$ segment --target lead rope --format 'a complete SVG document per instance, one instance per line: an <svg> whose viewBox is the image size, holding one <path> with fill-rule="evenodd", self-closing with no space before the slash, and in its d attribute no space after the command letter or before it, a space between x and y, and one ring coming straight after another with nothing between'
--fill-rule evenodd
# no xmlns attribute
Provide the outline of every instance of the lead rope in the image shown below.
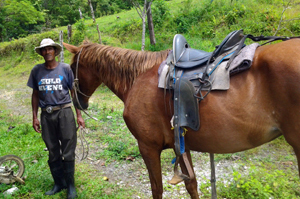
<svg viewBox="0 0 300 199"><path fill-rule="evenodd" d="M89 115L82 107L79 101L77 93L78 92L86 97L91 97L87 95L80 91L79 87L78 70L78 65L80 56L83 48L82 47L78 55L77 60L76 66L75 77L73 84L74 92L77 103L80 108L86 115L92 119L95 119L93 120L98 121L98 119Z"/></svg>
<svg viewBox="0 0 300 199"><path fill-rule="evenodd" d="M76 157L81 161L87 158L89 151L89 147L88 142L85 137L85 134L88 134L88 130L86 128L80 127L76 130L78 131L78 136L80 141L81 151L78 151L81 153L81 157L75 153ZM78 66L79 58L83 48L81 48L80 52L79 52L76 65L75 78L73 84L74 92L77 103L81 110L89 117L94 120L98 121L98 119L88 114L82 107L79 101L77 92L78 92L84 96L87 97L91 97L87 95L80 91L79 87L78 70Z"/></svg>
<svg viewBox="0 0 300 199"><path fill-rule="evenodd" d="M80 140L80 142L79 146L76 147L76 151L78 151L78 153L76 152L75 154L77 158L78 158L80 162L81 161L87 158L87 157L89 153L89 146L88 142L85 138L85 134L88 134L88 130L86 128L80 127L76 130L78 131L78 136ZM79 154L81 154L81 157L79 157Z"/></svg>

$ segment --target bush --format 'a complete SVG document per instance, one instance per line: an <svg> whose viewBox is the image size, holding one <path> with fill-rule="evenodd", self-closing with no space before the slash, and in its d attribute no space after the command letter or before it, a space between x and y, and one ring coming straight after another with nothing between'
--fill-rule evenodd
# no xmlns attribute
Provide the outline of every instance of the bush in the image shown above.
<svg viewBox="0 0 300 199"><path fill-rule="evenodd" d="M72 43L75 45L81 44L81 42L85 39L86 29L85 20L83 19L78 20L74 25L75 25L75 30L73 35L71 39Z"/></svg>
<svg viewBox="0 0 300 199"><path fill-rule="evenodd" d="M117 38L123 43L127 42L129 38L129 36L132 37L142 32L142 26L141 19L132 19L130 20L123 21L119 21L113 26L112 36L113 36Z"/></svg>
<svg viewBox="0 0 300 199"><path fill-rule="evenodd" d="M161 0L156 0L158 1L154 1L151 7L152 14L153 18L153 23L155 27L156 28L160 29L160 27L162 27L165 22L165 20L170 16L170 12L169 9L166 4L165 1Z"/></svg>

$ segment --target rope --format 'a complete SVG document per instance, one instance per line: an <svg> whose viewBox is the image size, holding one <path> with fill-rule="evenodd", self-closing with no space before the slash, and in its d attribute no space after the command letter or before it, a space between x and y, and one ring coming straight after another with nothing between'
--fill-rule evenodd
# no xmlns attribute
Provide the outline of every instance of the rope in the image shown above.
<svg viewBox="0 0 300 199"><path fill-rule="evenodd" d="M75 77L73 84L74 91L75 97L77 101L77 103L81 110L88 116L92 119L96 120L97 122L98 120L98 119L89 115L82 107L79 101L77 93L78 92L86 97L92 97L87 95L82 92L81 91L79 88L78 70L78 65L80 56L83 48L82 47L78 55L77 60L76 66Z"/></svg>
<svg viewBox="0 0 300 199"><path fill-rule="evenodd" d="M85 128L81 127L80 126L77 130L79 141L79 148L77 145L77 150L81 150L79 152L80 154L75 153L76 157L77 158L81 161L87 158L89 151L89 146L88 142L85 137L85 134L88 134L88 130ZM82 150L78 149L81 147Z"/></svg>

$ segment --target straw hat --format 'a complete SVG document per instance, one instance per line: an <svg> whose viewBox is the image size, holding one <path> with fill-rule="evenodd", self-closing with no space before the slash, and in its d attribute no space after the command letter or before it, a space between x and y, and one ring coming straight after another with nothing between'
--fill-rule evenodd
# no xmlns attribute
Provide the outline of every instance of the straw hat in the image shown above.
<svg viewBox="0 0 300 199"><path fill-rule="evenodd" d="M45 38L47 39L43 39L41 42L39 47L35 47L35 51L39 54L41 55L41 49L45 47L50 46L56 47L57 50L56 51L55 57L56 56L61 52L62 48L62 46L60 44L56 43L51 39L49 38Z"/></svg>

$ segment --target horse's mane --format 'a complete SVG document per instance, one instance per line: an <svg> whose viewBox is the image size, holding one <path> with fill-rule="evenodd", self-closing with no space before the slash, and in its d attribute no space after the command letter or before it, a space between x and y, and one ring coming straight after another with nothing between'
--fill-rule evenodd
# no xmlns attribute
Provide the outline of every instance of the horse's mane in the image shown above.
<svg viewBox="0 0 300 199"><path fill-rule="evenodd" d="M141 51L126 49L93 43L89 42L86 42L79 47L82 51L80 55L79 62L81 66L90 67L96 71L104 84L115 89L119 89L120 85L124 86L124 90L127 90L126 85L131 86L136 78L138 76L143 73L157 64L159 64L166 59L168 54L169 50L155 52ZM73 58L72 63L78 62L77 61L78 52Z"/></svg>

